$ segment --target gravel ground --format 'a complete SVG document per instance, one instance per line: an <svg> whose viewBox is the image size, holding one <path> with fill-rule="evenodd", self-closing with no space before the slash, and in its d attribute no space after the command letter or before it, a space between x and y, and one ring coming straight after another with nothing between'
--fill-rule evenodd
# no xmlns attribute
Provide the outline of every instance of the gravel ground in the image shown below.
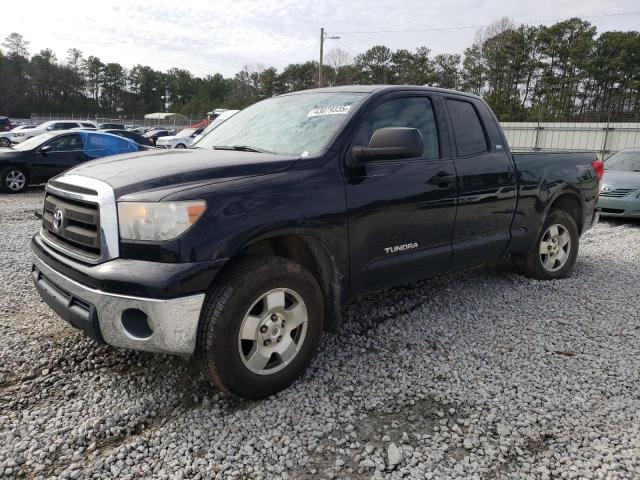
<svg viewBox="0 0 640 480"><path fill-rule="evenodd" d="M31 212L40 205L42 191L35 190L20 196L0 196L0 478L291 478L640 478L640 223L603 222L582 239L580 258L572 279L543 283L518 276L503 265L479 268L362 298L347 309L346 315L351 321L339 336L326 334L317 357L303 378L286 391L260 402L232 401L223 397L187 364L176 358L123 351L96 345L59 319L38 299L29 276L29 238L39 227Z"/></svg>

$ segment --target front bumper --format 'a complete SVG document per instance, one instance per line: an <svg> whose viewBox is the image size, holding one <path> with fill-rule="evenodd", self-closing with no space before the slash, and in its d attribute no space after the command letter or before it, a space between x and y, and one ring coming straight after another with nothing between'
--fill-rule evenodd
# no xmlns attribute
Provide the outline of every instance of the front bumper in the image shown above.
<svg viewBox="0 0 640 480"><path fill-rule="evenodd" d="M623 198L599 197L597 206L601 212L601 216L606 217L636 218L640 218L640 198L637 197L637 192L634 192L634 194Z"/></svg>
<svg viewBox="0 0 640 480"><path fill-rule="evenodd" d="M110 293L86 286L56 271L39 258L34 252L32 256L33 262L32 275L37 291L46 303L65 320L91 337L99 341L104 341L112 346L153 352L183 355L191 355L195 350L197 331L201 308L205 297L204 293L174 298L162 299L148 298Z"/></svg>

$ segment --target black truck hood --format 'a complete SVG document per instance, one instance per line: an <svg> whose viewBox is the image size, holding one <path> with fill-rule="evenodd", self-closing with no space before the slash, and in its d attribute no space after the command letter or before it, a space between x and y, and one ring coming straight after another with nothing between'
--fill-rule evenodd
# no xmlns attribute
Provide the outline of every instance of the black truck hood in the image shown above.
<svg viewBox="0 0 640 480"><path fill-rule="evenodd" d="M86 176L106 182L114 188L116 198L135 193L156 191L154 200L158 200L163 196L188 188L235 179L281 172L290 167L299 157L238 151L199 149L187 149L183 150L153 150L110 157L85 163L64 173Z"/></svg>

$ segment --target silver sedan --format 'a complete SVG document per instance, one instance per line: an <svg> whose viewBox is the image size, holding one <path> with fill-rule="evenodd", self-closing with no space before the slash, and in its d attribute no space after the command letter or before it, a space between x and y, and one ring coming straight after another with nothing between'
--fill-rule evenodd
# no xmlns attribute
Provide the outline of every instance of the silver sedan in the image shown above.
<svg viewBox="0 0 640 480"><path fill-rule="evenodd" d="M640 149L625 149L616 153L607 159L604 164L605 171L598 202L598 206L601 210L601 216L633 218L640 218Z"/></svg>

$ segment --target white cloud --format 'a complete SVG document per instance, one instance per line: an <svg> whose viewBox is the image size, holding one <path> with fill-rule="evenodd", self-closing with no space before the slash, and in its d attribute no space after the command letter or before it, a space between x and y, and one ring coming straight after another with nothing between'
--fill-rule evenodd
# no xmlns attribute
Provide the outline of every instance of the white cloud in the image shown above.
<svg viewBox="0 0 640 480"><path fill-rule="evenodd" d="M462 0L373 0L278 1L272 0L199 1L181 2L165 0L129 0L116 5L105 2L31 0L26 8L13 3L3 9L8 12L0 26L0 38L14 31L22 33L31 43L31 53L49 47L61 58L66 57L66 49L78 47L84 54L98 56L105 62L119 62L128 68L139 63L163 70L173 67L187 68L197 75L220 73L231 76L245 64L259 64L281 68L288 64L317 58L320 26L332 32L415 29L489 24L500 16L508 16L517 21L530 21L634 11L640 10L632 0L614 0L604 3L599 0L567 1L542 0L521 2ZM427 46L435 53L461 53L473 40L475 28L422 32L366 34L341 34L340 40L328 40L327 49L337 46L359 53L376 44L384 44L394 49ZM589 19L600 31L637 29L640 14Z"/></svg>

